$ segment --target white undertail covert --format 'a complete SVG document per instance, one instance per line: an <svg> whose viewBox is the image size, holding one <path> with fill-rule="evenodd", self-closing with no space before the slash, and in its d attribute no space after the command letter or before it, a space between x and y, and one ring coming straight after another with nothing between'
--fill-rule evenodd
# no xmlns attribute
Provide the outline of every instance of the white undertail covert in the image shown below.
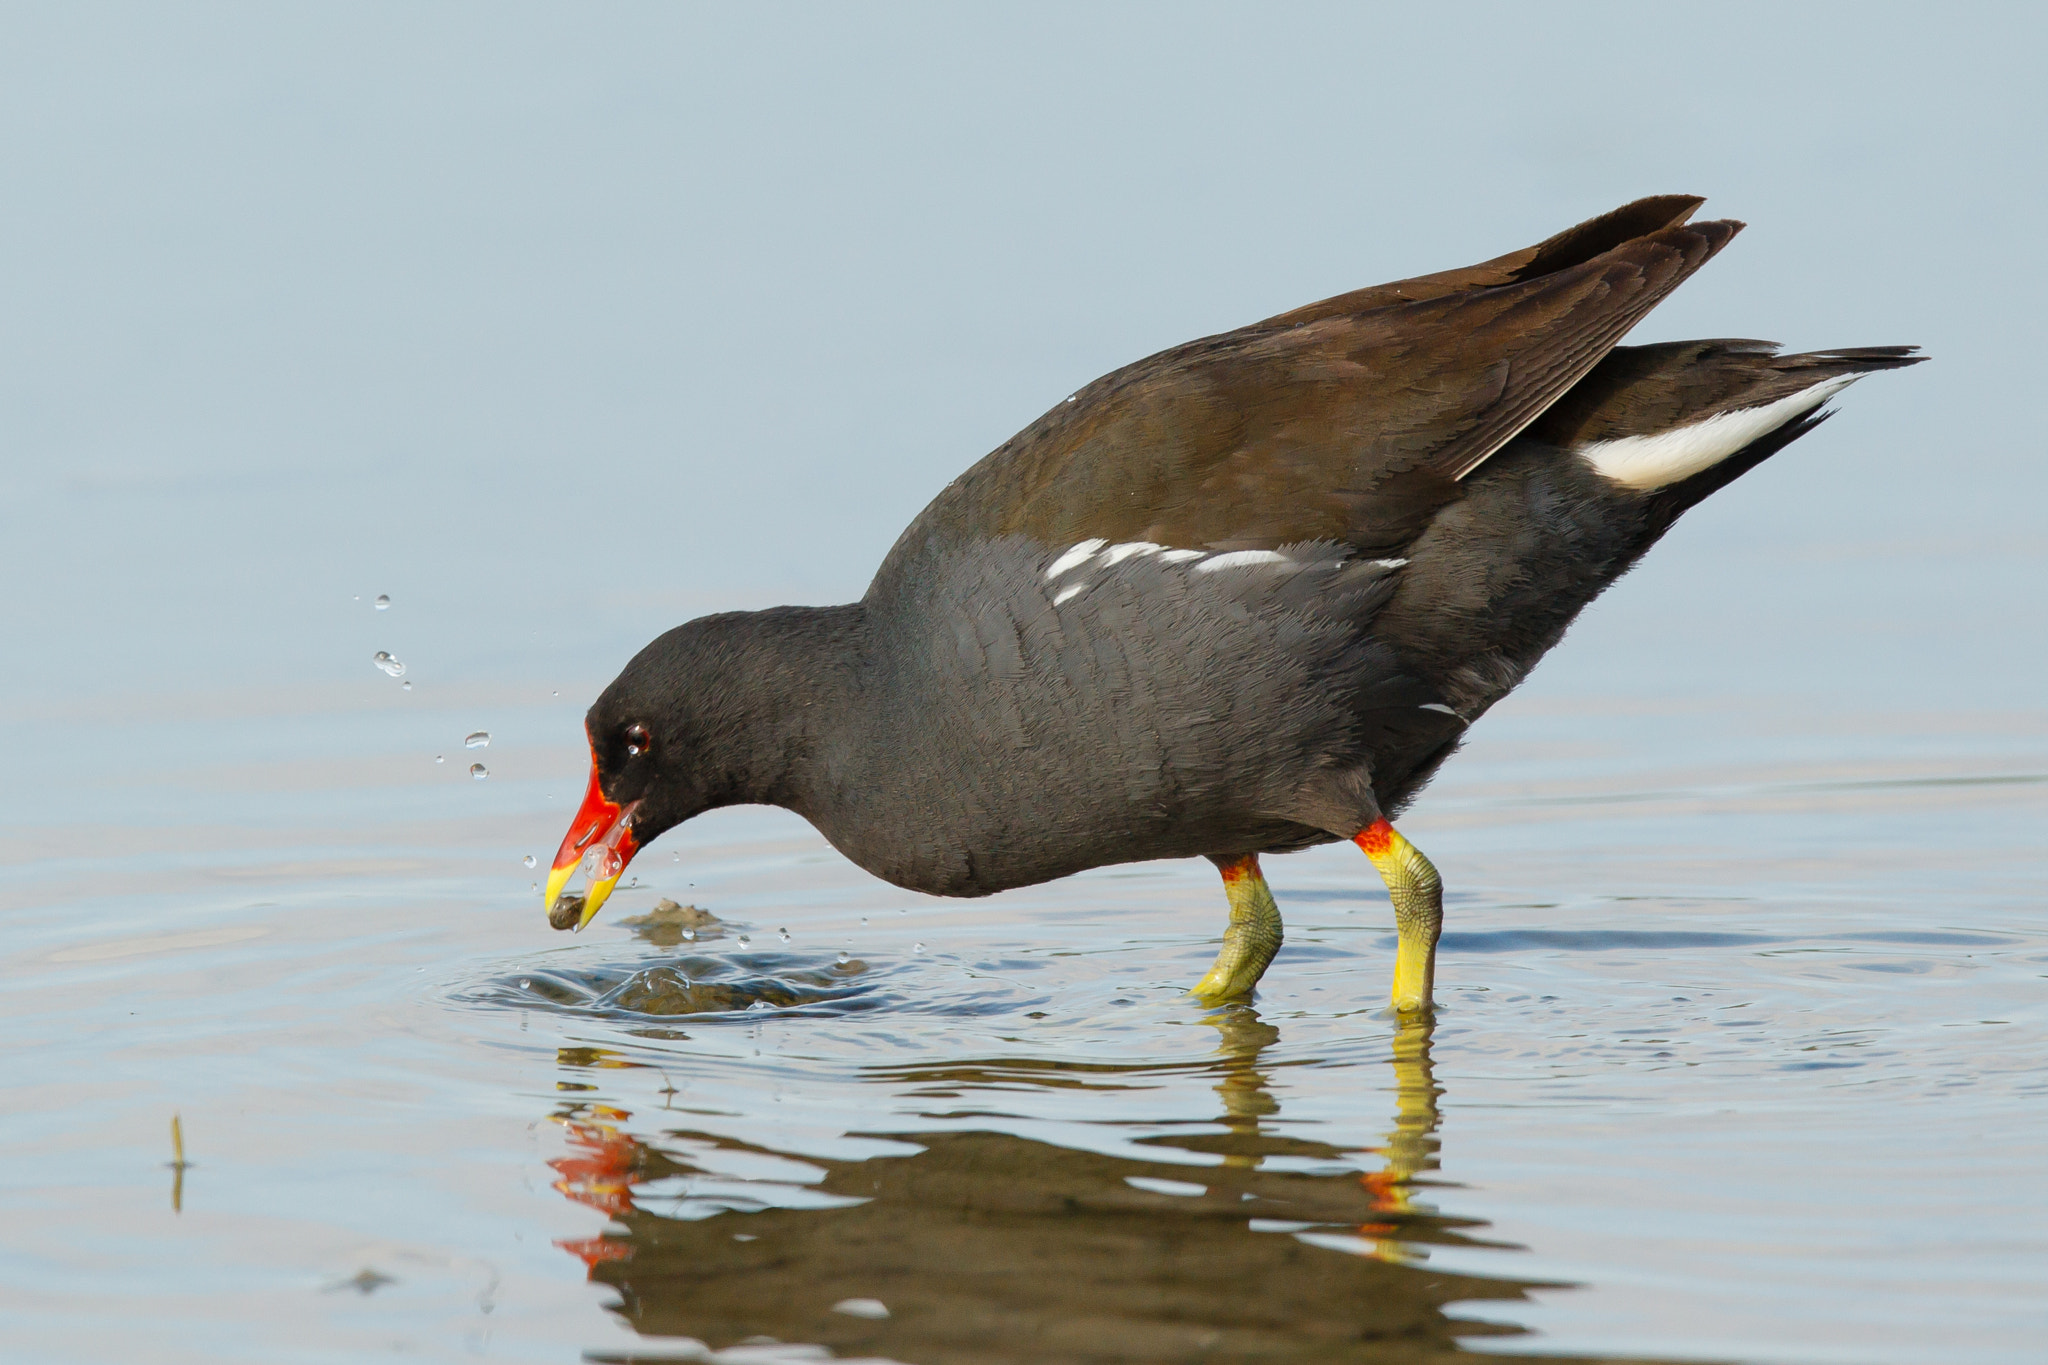
<svg viewBox="0 0 2048 1365"><path fill-rule="evenodd" d="M1578 448L1576 452L1598 473L1621 485L1644 493L1660 489L1713 466L1762 437L1814 409L1862 376L1848 375L1831 378L1769 404L1719 413L1696 422L1657 433L1596 442Z"/></svg>

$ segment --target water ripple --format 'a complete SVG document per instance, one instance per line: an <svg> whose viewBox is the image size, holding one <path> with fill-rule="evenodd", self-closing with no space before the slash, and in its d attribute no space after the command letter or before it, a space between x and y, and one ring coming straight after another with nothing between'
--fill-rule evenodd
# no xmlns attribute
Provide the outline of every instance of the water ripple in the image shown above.
<svg viewBox="0 0 2048 1365"><path fill-rule="evenodd" d="M791 1013L842 1015L889 1007L901 1000L882 988L868 964L857 959L841 963L792 953L746 953L723 957L692 955L660 961L537 969L499 975L454 997L465 1003L552 1012L624 1022L685 1016L731 1016L771 1009Z"/></svg>

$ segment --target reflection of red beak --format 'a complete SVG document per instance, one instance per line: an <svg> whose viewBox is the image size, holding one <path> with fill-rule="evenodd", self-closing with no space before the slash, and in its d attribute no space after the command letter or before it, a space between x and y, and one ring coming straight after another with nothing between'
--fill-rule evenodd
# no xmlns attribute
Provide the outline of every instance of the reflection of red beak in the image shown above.
<svg viewBox="0 0 2048 1365"><path fill-rule="evenodd" d="M604 797L594 754L591 775L585 798L559 848L548 879L544 906L551 913L572 873L588 859L589 863L585 900L576 926L578 930L588 924L608 897L638 847L631 825L639 800L622 807Z"/></svg>

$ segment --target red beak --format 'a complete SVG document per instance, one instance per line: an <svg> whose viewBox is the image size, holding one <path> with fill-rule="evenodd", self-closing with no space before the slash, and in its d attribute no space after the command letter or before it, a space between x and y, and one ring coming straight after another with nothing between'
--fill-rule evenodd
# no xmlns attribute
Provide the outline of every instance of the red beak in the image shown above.
<svg viewBox="0 0 2048 1365"><path fill-rule="evenodd" d="M640 803L636 800L622 807L604 797L594 753L591 776L584 800L558 850L546 886L545 907L551 915L569 879L578 866L589 861L585 898L575 928L579 930L593 919L638 849L632 826L633 815Z"/></svg>

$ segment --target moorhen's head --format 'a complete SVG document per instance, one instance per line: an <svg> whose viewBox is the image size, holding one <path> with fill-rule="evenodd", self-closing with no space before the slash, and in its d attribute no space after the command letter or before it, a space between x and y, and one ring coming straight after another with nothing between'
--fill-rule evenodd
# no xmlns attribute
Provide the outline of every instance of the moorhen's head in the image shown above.
<svg viewBox="0 0 2048 1365"><path fill-rule="evenodd" d="M590 707L584 724L591 754L591 772L584 800L557 852L546 884L545 905L556 928L581 928L594 917L639 849L663 832L704 811L734 800L733 756L748 724L737 676L746 670L727 617L703 618L667 632L641 651ZM587 867L587 888L580 905L562 893L579 864Z"/></svg>

